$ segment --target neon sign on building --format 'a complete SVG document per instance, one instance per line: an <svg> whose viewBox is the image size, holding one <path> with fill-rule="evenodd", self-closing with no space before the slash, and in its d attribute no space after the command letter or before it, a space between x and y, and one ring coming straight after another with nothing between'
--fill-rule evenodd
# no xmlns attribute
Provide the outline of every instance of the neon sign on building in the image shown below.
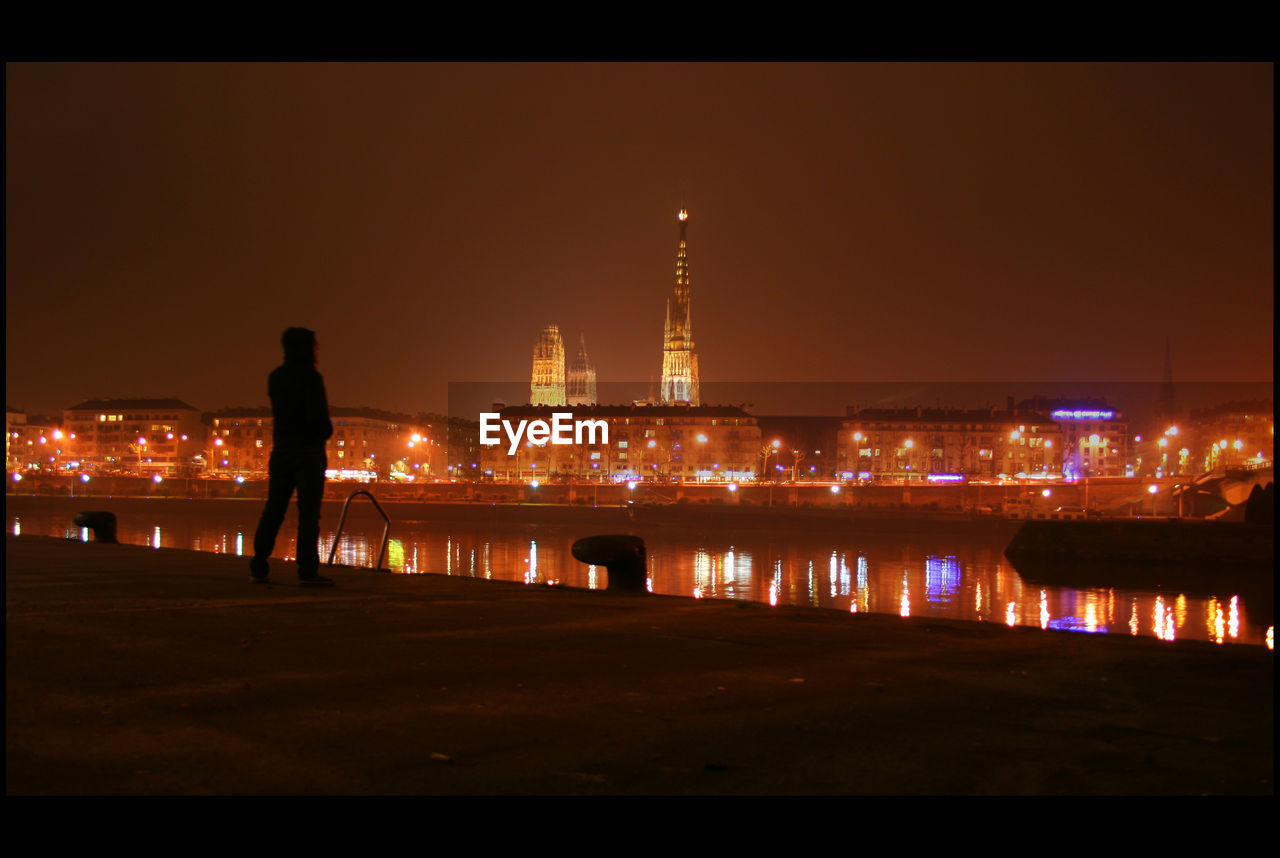
<svg viewBox="0 0 1280 858"><path fill-rule="evenodd" d="M1080 409L1073 410L1067 409L1060 409L1052 412L1051 417L1055 420L1085 420L1094 421L1103 420L1107 421L1115 419L1115 412L1111 410L1102 410Z"/></svg>

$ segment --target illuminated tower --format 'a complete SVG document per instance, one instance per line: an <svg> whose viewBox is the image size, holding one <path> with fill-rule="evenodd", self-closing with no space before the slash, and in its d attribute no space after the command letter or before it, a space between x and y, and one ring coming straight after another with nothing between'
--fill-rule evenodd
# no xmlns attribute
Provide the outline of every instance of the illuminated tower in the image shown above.
<svg viewBox="0 0 1280 858"><path fill-rule="evenodd" d="M552 324L543 329L535 346L533 356L530 404L541 405L562 406L566 404L565 378L565 357L562 339L557 325Z"/></svg>
<svg viewBox="0 0 1280 858"><path fill-rule="evenodd" d="M679 213L680 233L676 262L676 279L673 297L668 299L664 341L663 367L660 400L661 404L682 403L699 404L699 373L698 358L695 352L691 321L691 297L686 232L688 214L683 208Z"/></svg>
<svg viewBox="0 0 1280 858"><path fill-rule="evenodd" d="M597 404L597 395L596 372L588 357L585 347L585 335L582 335L576 357L568 371L566 388L568 406Z"/></svg>

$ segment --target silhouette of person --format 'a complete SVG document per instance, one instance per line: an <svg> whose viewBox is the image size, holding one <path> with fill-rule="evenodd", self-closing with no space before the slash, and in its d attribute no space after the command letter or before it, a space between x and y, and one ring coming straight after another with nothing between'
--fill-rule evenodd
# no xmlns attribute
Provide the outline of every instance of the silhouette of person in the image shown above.
<svg viewBox="0 0 1280 858"><path fill-rule="evenodd" d="M269 571L268 562L292 495L296 488L298 513L297 560L300 584L311 586L331 586L334 580L319 575L319 523L326 466L325 443L333 434L323 380L316 368L319 346L314 332L306 328L290 327L283 332L284 363L269 374L268 384L273 420L273 447L270 455L268 497L254 537L254 555L250 563L251 581L266 582Z"/></svg>

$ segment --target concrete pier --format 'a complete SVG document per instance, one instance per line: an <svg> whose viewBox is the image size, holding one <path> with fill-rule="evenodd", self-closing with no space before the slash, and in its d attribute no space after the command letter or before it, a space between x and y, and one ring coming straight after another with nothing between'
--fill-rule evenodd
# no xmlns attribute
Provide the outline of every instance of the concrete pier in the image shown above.
<svg viewBox="0 0 1280 858"><path fill-rule="evenodd" d="M1265 648L1120 637L655 596L644 599L433 575L410 576L337 568L335 589L300 589L291 564L275 564L272 586L251 585L243 557L8 535L6 542L6 794L1273 794L1273 653Z"/></svg>

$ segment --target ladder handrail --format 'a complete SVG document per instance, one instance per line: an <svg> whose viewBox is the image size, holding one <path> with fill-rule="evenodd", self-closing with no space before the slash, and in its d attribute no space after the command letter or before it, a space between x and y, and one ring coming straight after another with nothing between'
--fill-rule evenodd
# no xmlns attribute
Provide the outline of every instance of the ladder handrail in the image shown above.
<svg viewBox="0 0 1280 858"><path fill-rule="evenodd" d="M333 566L337 548L340 541L342 531L350 502L358 495L365 495L373 504L375 508L384 520L384 529L375 570L380 571L386 554L390 524L389 518L372 493L366 490L354 490L346 499L343 506L338 526L331 549L327 565Z"/></svg>

